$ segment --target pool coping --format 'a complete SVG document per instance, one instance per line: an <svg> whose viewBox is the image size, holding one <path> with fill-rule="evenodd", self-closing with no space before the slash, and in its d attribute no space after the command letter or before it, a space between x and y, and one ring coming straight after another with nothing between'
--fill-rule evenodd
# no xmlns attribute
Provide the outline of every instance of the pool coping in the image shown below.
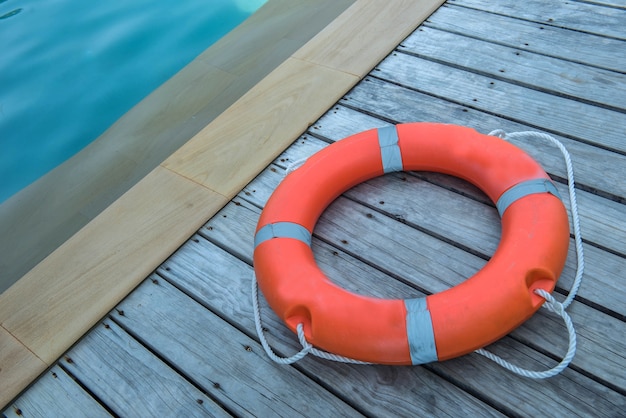
<svg viewBox="0 0 626 418"><path fill-rule="evenodd" d="M270 0L255 13L199 55L191 62L134 106L96 139L71 158L0 205L0 294L40 262L202 129L348 7L354 0ZM144 63L149 69L153 64Z"/></svg>
<svg viewBox="0 0 626 418"><path fill-rule="evenodd" d="M442 0L356 0L346 10L179 149L0 296L0 379L3 383L0 404L6 404L54 362L230 200L249 182L376 65L424 20L442 4Z"/></svg>

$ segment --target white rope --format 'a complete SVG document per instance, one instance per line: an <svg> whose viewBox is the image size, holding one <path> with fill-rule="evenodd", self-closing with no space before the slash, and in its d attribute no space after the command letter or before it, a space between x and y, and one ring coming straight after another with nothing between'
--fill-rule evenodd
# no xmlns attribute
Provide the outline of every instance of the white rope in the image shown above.
<svg viewBox="0 0 626 418"><path fill-rule="evenodd" d="M372 364L341 356L314 348L306 339L303 328L303 324L297 324L297 333L299 341L303 349L291 357L280 357L275 353L267 341L262 323L258 291L258 285L254 271L252 272L252 296L255 324L256 330L262 345L268 356L275 362L281 364L292 364L302 359L309 353L313 355L324 359L338 362L358 364Z"/></svg>
<svg viewBox="0 0 626 418"><path fill-rule="evenodd" d="M549 293L542 289L536 289L535 293L546 299L543 307L557 314L562 317L568 330L569 340L569 344L568 351L559 364L551 369L544 371L533 371L521 368L484 349L479 349L475 352L486 357L503 367L521 376L536 379L545 379L555 376L563 371L571 363L576 351L576 335L573 323L570 317L567 313L563 304L555 300Z"/></svg>
<svg viewBox="0 0 626 418"><path fill-rule="evenodd" d="M505 140L515 139L522 139L526 138L533 139L542 139L547 141L558 147L562 154L566 165L570 206L575 244L577 257L577 272L574 281L567 297L562 303L566 309L574 299L581 284L584 272L584 256L578 209L575 189L575 185L573 167L570 154L562 143L550 135L538 132L530 131L507 133L502 130L495 130L488 135L497 136Z"/></svg>
<svg viewBox="0 0 626 418"><path fill-rule="evenodd" d="M559 364L553 368L545 371L532 371L521 368L484 349L475 350L479 354L485 356L503 367L521 376L537 379L543 379L555 376L563 371L571 363L576 351L576 335L573 323L566 310L574 299L582 281L584 270L584 257L575 189L573 167L569 153L560 141L547 134L532 131L526 132L507 133L502 130L496 130L488 134L505 139L513 139L530 138L546 140L558 147L563 155L566 164L570 204L577 258L577 272L571 288L564 302L560 303L549 293L542 289L536 289L535 292L546 300L543 307L559 315L563 319L568 331L569 339L568 351Z"/></svg>

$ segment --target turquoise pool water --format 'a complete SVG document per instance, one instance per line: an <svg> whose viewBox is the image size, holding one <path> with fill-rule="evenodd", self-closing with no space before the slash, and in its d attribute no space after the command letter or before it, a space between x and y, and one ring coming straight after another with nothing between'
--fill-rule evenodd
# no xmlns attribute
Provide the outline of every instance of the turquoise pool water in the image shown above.
<svg viewBox="0 0 626 418"><path fill-rule="evenodd" d="M142 0L112 0L101 2L91 2L76 0L0 0L0 145L0 203L69 158L95 139L128 110L187 64L200 53L258 9L267 0L180 0L176 1Z"/></svg>

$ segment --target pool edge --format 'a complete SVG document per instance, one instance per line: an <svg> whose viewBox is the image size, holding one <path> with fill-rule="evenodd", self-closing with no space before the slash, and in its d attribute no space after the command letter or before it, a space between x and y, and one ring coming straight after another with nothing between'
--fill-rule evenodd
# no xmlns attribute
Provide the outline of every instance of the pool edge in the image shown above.
<svg viewBox="0 0 626 418"><path fill-rule="evenodd" d="M5 348L8 338L15 339L9 351L2 349L0 371L9 391L2 393L1 405L9 401L59 357L242 188L367 73L443 2L439 0L417 1L398 0L394 1L356 0L349 8L164 162L0 296L0 322L5 333L0 333L0 347ZM292 124L281 124L281 131L273 123L256 123L261 140L256 147L244 147L244 153L221 133L236 132L241 120L242 115L252 115L260 122L271 115L290 121L285 112L295 113ZM314 90L317 101L312 105L296 100L306 86ZM277 96L282 107L278 113L263 101L269 92ZM239 170L235 179L227 167L242 167L249 161L254 162L244 170ZM14 364L15 353L23 353L23 361ZM353 59L344 51L359 52L358 60ZM247 130L239 138L250 139L252 134ZM238 158L237 163L223 156ZM17 368L30 371L22 375ZM13 379L7 383L3 376ZM259 149L264 152L258 159Z"/></svg>

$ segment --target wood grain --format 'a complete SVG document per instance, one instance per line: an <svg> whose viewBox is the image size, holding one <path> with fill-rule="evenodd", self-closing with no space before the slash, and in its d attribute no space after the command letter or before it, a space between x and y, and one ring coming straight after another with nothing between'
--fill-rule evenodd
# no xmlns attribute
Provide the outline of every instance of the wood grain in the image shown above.
<svg viewBox="0 0 626 418"><path fill-rule="evenodd" d="M60 363L89 390L119 416L161 416L226 417L231 415L204 393L191 385L187 380L169 367L111 320L105 319L78 344L62 357Z"/></svg>
<svg viewBox="0 0 626 418"><path fill-rule="evenodd" d="M218 192L225 196L232 197L238 192L263 168L270 162L329 107L339 99L340 95L359 80L354 76L294 59L290 57L274 71L164 162L163 166L181 175Z"/></svg>
<svg viewBox="0 0 626 418"><path fill-rule="evenodd" d="M146 387L145 401L130 389L109 404L135 402L149 409L155 392L201 392L235 415L485 416L619 416L626 407L626 379L623 374L626 316L623 302L625 295L619 279L626 268L624 214L626 190L623 180L626 154L622 148L620 99L592 79L611 80L623 88L623 72L604 67L593 56L588 62L559 57L559 46L542 37L543 52L520 49L526 55L506 61L515 75L509 79L490 61L484 51L511 52L514 34L502 41L436 28L439 11L431 19L425 34L415 34L393 53L317 121L309 121L287 151L262 149L279 144L268 137L285 128L260 127L261 137L247 136L244 116L273 125L283 122L265 109L227 115L234 127L221 126L215 149L208 134L166 164L177 171L182 160L191 162L189 171L181 174L187 181L217 183L234 198L220 210L109 315L115 326L97 328L80 345L80 362L60 361L70 374L90 383L87 392L116 397L115 381L123 387L136 380ZM423 120L469 125L485 133L497 128L513 131L532 129L553 132L572 152L577 173L588 273L569 311L577 330L578 350L571 367L550 380L534 381L517 376L476 354L416 367L345 365L309 357L293 366L273 365L261 350L255 330L250 296L254 229L262 207L291 164L348 135L376 126ZM389 298L415 297L443 290L467 279L487 262L499 240L499 223L492 203L477 188L452 177L431 173L400 173L377 178L351 189L329 206L315 228L312 245L317 264L338 285L360 294ZM535 370L553 367L568 348L563 321L542 309L523 325L488 348L516 364ZM504 11L484 12L469 6L448 6L440 10L465 10L477 29L498 18L533 30L572 35L577 39L609 40L597 46L616 46L617 39L530 21L526 10L509 19ZM234 177L253 178L254 172L240 165L220 175L204 162L233 156L258 154L268 167L238 191ZM283 356L300 349L296 340L261 298L261 308L270 343ZM606 103L569 83L558 85L527 77L522 70L532 61L539 65L538 73L550 78L560 67L569 74L579 72L591 90L597 89L609 98ZM548 146L517 141L551 173L561 191L565 191L560 155ZM266 80L281 115L304 99L289 90L299 85L311 96L318 90L291 80L286 87L270 77ZM572 251L555 295L560 300L571 284L575 264ZM294 57L285 65L308 76L317 63ZM244 136L251 150L237 150L222 137L235 134ZM460 37L466 53L476 52L476 59L446 54ZM588 2L575 2L569 10L595 10ZM480 0L457 0L450 3L459 4L491 6ZM262 92L250 92L250 103L265 102ZM354 24L371 12L357 7ZM310 49L324 55L325 44L311 44ZM329 54L329 66L348 61ZM164 382L153 382L166 363ZM113 387L97 388L108 375ZM435 40L447 48L421 44ZM326 72L353 75L328 67Z"/></svg>
<svg viewBox="0 0 626 418"><path fill-rule="evenodd" d="M116 318L135 335L146 342L163 357L176 364L180 371L201 385L203 389L237 416L310 416L331 411L338 416L361 416L358 412L292 367L279 367L268 358L258 343L201 305L194 302L166 281L157 278L146 282L117 308L124 311L124 315ZM227 268L229 263L212 263L218 271L207 276L212 280L220 280L213 275L219 274L228 280L237 280L237 270ZM250 300L240 295L234 309ZM233 294L235 288L231 286L223 291Z"/></svg>
<svg viewBox="0 0 626 418"><path fill-rule="evenodd" d="M33 380L46 369L47 365L27 348L4 328L0 326L0 352L4 361L0 365L0 405L5 405Z"/></svg>
<svg viewBox="0 0 626 418"><path fill-rule="evenodd" d="M557 27L524 21L516 18L463 7L455 7L453 3L447 3L445 7L438 9L429 19L426 26L489 41L496 44L504 45L524 51L534 52L548 56L623 73L626 66L626 56L620 52L624 49L624 41L577 31L564 30ZM558 48L553 47L558 44Z"/></svg>
<svg viewBox="0 0 626 418"><path fill-rule="evenodd" d="M431 28L421 28L402 42L398 50L421 57L429 57L436 56L438 61L454 66L539 90L593 104L600 107L610 107L616 110L626 111L626 87L622 82L622 74L560 59L523 51L489 42Z"/></svg>
<svg viewBox="0 0 626 418"><path fill-rule="evenodd" d="M601 109L589 104L522 87L516 84L496 80L487 76L447 66L443 64L398 53L383 61L377 68L376 74L400 85L487 112L496 110L496 114L519 122L523 121L536 126L542 126L557 134L582 139L622 154L626 153L626 146L623 140L623 126L626 126L626 114L606 109ZM596 136L598 118L606 122L601 139Z"/></svg>
<svg viewBox="0 0 626 418"><path fill-rule="evenodd" d="M0 323L49 365L129 292L151 271L250 180L352 86L359 80L355 75L333 69L320 60L316 63L291 57L236 103L209 128L202 131L184 147L31 271L13 287L0 295ZM416 11L414 1L394 1L393 13L380 13L389 20L377 19L377 31L386 28L385 36L377 40L377 54L383 49L390 50L397 44L395 39L408 33L406 27L396 29L393 20L408 10ZM366 51L370 37L357 37L352 44L360 52ZM19 378L6 396L11 399L23 388L26 379ZM366 68L375 65L377 55L366 54L358 58ZM442 1L419 1L420 7L434 10ZM292 39L315 33L308 23L302 32L289 35ZM366 1L375 10L388 9L386 2ZM425 14L403 18L416 27ZM358 8L341 14L344 21L358 20L350 18ZM4 367L8 360L3 351L0 367ZM316 60L316 53L307 53L307 59ZM332 30L336 36L340 28L335 26ZM367 27L361 27L361 33L367 33ZM332 7L345 7L345 2Z"/></svg>
<svg viewBox="0 0 626 418"><path fill-rule="evenodd" d="M200 239L186 245L168 261L160 272L189 292L206 301L211 308L252 327L250 305L238 303L241 294L245 294L248 281L246 264L240 274L240 268L234 268L241 262ZM365 294L386 297L413 297L419 295L414 287L406 286L407 282L414 282L413 278L398 273L397 262L390 261L382 266L373 259L359 260L357 255L365 253L358 246L368 247L367 254L377 253L380 249L380 235L373 239L365 237L362 243L359 237L368 226L350 216L351 222L343 221L355 230L347 246L340 241L348 236L344 233L337 239L329 240L327 236L320 236L324 241L314 239L313 249L319 266L339 285ZM563 387L587 391L588 395L599 402L598 407L605 411L613 411L617 405L623 404L623 397L606 391L602 385L572 371L566 376L552 380L548 386L509 374L501 377L510 383L503 388L489 387L489 397L493 403L502 406L503 410L531 416L537 405L520 403L522 398L540 397L548 404L561 403L566 396L574 409L591 410L584 398L578 400L563 393ZM219 218L207 224L206 235L219 247L236 245L240 248L250 248L245 260L251 260L252 245L247 243L247 235L236 237L241 232L253 230L260 209L241 200L228 205L218 214ZM503 373L493 364L475 356L457 360L463 363L463 371L453 372L458 366L447 366L447 362L431 364L427 368L447 373L451 381L475 381L475 390L481 391L487 376L498 376ZM376 397L377 402L394 411L420 411L419 406L409 406L400 401L404 388L396 384L403 379L404 373L420 373L420 367L399 368L371 367L359 373L381 373L378 378L367 380L369 386L385 380L384 375L400 376L388 393L397 401L392 408L386 398ZM542 330L543 337L531 340L541 344L542 349L564 339L555 337L549 338L551 332L560 330L562 326L557 319L542 314L542 322L533 324L531 329ZM293 341L293 336L270 311L264 310L264 318L274 344L282 348L278 341ZM538 363L526 364L538 368L549 365L551 360L507 339L518 350L524 351ZM322 379L326 378L326 365L336 373L345 368L323 361L315 361L315 374ZM350 395L357 404L370 404L359 394ZM579 354L584 363L594 356L589 352ZM341 379L332 383L335 388L351 382ZM395 227L385 231L390 235L399 235ZM591 339L597 338L597 329L591 326ZM215 284L200 279L201 277L211 277ZM578 330L586 340L589 331ZM554 350L564 350L559 344ZM322 219L319 226L322 227L326 220ZM231 273L220 273L222 268ZM392 276L384 273L388 268ZM422 251L422 247L417 245L416 250ZM409 265L415 268L418 262ZM398 282L400 276L405 283ZM565 389L568 394L573 389ZM598 364L593 369L598 370Z"/></svg>
<svg viewBox="0 0 626 418"><path fill-rule="evenodd" d="M161 168L157 168L123 197L57 250L54 255L41 263L26 276L0 296L0 316L3 326L48 364L52 364L67 348L70 342L78 339L101 318L189 236L214 212L226 203L227 198ZM55 280L46 280L50 276Z"/></svg>
<svg viewBox="0 0 626 418"><path fill-rule="evenodd" d="M21 418L25 416L36 417L54 416L59 417L77 417L87 414L92 418L109 417L113 416L88 393L84 390L59 366L54 366L49 370L22 396L3 412L9 418Z"/></svg>
<svg viewBox="0 0 626 418"><path fill-rule="evenodd" d="M295 53L294 57L361 77L365 76L372 69L371 62L378 62L389 53L389 43L396 45L412 32L417 26L441 5L444 1L418 0L368 0L366 1L357 1L343 14L336 19L323 31L310 42Z"/></svg>
<svg viewBox="0 0 626 418"><path fill-rule="evenodd" d="M431 372L419 367L395 367L346 365L308 358L298 364L298 368L322 383L359 410L374 416L424 416L449 415L452 408L471 414L498 416L498 412L447 382L436 378ZM186 245L166 263L158 272L196 298L219 315L231 318L238 328L245 329L251 336L255 333L250 300L250 287L251 267L207 241L199 237ZM411 289L376 270L353 259L349 263L357 269L347 273L342 262L352 258L340 255L341 251L317 241L315 247L322 250L320 261L327 271L340 270L349 288L368 294L378 294L382 296L406 294L421 295L415 289ZM294 353L298 348L293 335L262 302L264 320L271 344L283 355ZM225 214L231 220L225 228L243 223L245 219L253 220L257 214L242 215L247 209L242 205L232 205L236 212L221 213L218 218ZM370 279L380 281L379 287L368 288L363 285L371 285ZM283 367L281 374L290 375L292 371ZM254 222L249 222L244 229L254 228ZM415 403L414 399L428 399L428 401ZM244 241L248 236L242 236L236 242ZM353 277L356 272L363 273L363 276ZM324 415L321 409L315 415ZM202 277L211 279L198 280ZM437 393L436 400L432 393ZM251 259L250 252L246 258Z"/></svg>
<svg viewBox="0 0 626 418"><path fill-rule="evenodd" d="M500 1L496 3L485 0L452 0L452 3L464 6L515 17L549 25L620 39L626 39L624 32L624 20L626 16L626 11L615 8L604 8L582 2L559 0L544 1L540 0L529 0L522 4L513 0Z"/></svg>

